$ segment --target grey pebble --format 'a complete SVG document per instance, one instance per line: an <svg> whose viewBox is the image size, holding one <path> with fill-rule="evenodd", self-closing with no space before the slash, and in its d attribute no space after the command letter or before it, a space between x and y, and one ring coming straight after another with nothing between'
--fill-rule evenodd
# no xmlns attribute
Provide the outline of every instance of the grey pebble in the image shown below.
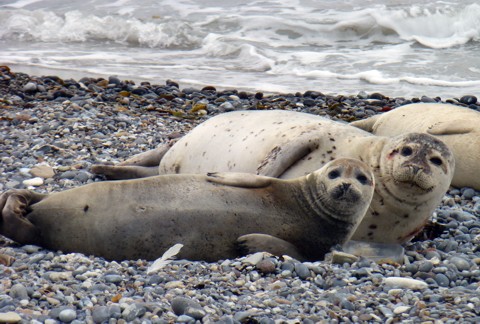
<svg viewBox="0 0 480 324"><path fill-rule="evenodd" d="M195 319L187 315L179 315L181 316L177 317L176 322L177 323L195 323Z"/></svg>
<svg viewBox="0 0 480 324"><path fill-rule="evenodd" d="M311 275L309 268L302 263L295 263L294 268L295 271L298 277L304 280L312 276Z"/></svg>
<svg viewBox="0 0 480 324"><path fill-rule="evenodd" d="M171 302L171 306L173 311L177 316L185 314L187 310L193 311L191 310L195 308L201 310L202 310L202 308L200 304L189 298L181 297L175 297Z"/></svg>
<svg viewBox="0 0 480 324"><path fill-rule="evenodd" d="M92 313L92 317L94 322L97 323L101 323L109 319L111 314L107 306L97 306L93 308Z"/></svg>
<svg viewBox="0 0 480 324"><path fill-rule="evenodd" d="M447 276L441 273L439 273L435 275L435 278L434 278L438 285L442 287L448 287L450 282L450 281Z"/></svg>
<svg viewBox="0 0 480 324"><path fill-rule="evenodd" d="M58 318L63 322L69 323L76 319L77 315L76 311L72 309L65 309L59 313Z"/></svg>
<svg viewBox="0 0 480 324"><path fill-rule="evenodd" d="M108 274L104 276L104 280L108 283L119 283L123 281L123 280L122 276L114 274Z"/></svg>
<svg viewBox="0 0 480 324"><path fill-rule="evenodd" d="M139 304L136 303L128 305L122 313L122 318L126 320L127 321L132 321L143 316L146 312L146 308Z"/></svg>
<svg viewBox="0 0 480 324"><path fill-rule="evenodd" d="M22 284L14 284L10 289L10 291L9 296L15 299L22 300L26 299L27 301L29 298L27 288Z"/></svg>

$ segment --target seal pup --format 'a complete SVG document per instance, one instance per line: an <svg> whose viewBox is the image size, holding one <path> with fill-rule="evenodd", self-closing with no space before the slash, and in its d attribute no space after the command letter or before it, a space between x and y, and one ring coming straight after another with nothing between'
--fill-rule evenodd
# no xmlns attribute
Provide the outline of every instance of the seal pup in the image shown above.
<svg viewBox="0 0 480 324"><path fill-rule="evenodd" d="M423 132L434 136L444 142L453 152L456 162L452 185L456 187L470 187L480 190L480 174L477 170L480 159L480 112L470 109L449 104L419 103L402 106L385 113L350 123L352 125L377 135L386 136L394 136L411 132Z"/></svg>
<svg viewBox="0 0 480 324"><path fill-rule="evenodd" d="M214 261L239 256L236 246L238 238L241 244L248 247L249 235L257 233L265 239L257 241L259 248L268 239L284 243L285 249L278 244L273 247L275 253L290 253L301 259L321 260L332 246L347 241L360 222L370 204L374 189L374 179L372 171L365 163L352 159L338 159L328 163L319 170L295 179L286 180L250 174L228 173L165 175L133 180L98 182L48 195L43 195L27 190L11 190L0 195L0 233L22 244L35 244L51 249L59 249L65 252L80 252L104 257L111 260L136 259L154 259L174 244L181 242L184 246L178 257L194 260Z"/></svg>
<svg viewBox="0 0 480 324"><path fill-rule="evenodd" d="M159 174L182 173L201 173L210 171L233 172L244 172L280 178L294 178L315 170L329 161L341 157L348 157L362 160L370 166L374 172L377 183L371 205L364 219L353 236L354 239L385 243L401 243L409 240L423 227L448 189L454 171L454 157L444 143L427 134L414 134L402 135L394 138L375 136L367 132L344 123L337 122L315 115L290 111L272 110L270 111L240 111L227 113L215 116L196 127L167 150L162 148L165 153L159 161ZM123 170L123 166L100 167L93 171L115 175L117 170ZM142 168L139 163L131 168Z"/></svg>

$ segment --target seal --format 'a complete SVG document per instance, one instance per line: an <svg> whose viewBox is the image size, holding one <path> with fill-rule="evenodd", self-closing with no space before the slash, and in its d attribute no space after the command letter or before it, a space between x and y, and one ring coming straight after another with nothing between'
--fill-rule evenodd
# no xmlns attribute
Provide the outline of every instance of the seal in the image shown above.
<svg viewBox="0 0 480 324"><path fill-rule="evenodd" d="M403 106L382 114L350 123L352 125L377 135L386 136L394 136L411 132L423 132L434 136L444 142L453 152L456 162L452 185L456 187L470 187L480 190L480 173L476 171L480 157L480 112L471 109L449 104L418 103Z"/></svg>
<svg viewBox="0 0 480 324"><path fill-rule="evenodd" d="M430 135L413 133L392 138L376 136L347 124L333 121L315 115L290 111L272 110L268 111L239 111L218 115L202 123L173 145L170 149L160 148L166 154L160 156L158 173L162 174L179 173L201 173L210 171L231 172L244 172L285 179L298 177L315 170L332 160L343 157L358 159L368 164L373 170L377 184L370 208L352 239L384 243L404 243L420 231L442 199L450 184L455 164L452 153L444 143ZM99 166L94 172L118 176L117 170L124 170L125 166ZM141 162L130 168L143 168Z"/></svg>
<svg viewBox="0 0 480 324"><path fill-rule="evenodd" d="M184 246L178 257L194 260L214 261L239 256L238 245L248 249L263 249L272 241L277 242L271 247L274 253L290 253L299 258L309 260L319 260L334 245L343 243L349 239L360 222L370 204L374 189L374 179L372 171L365 163L352 159L338 159L328 163L320 169L299 178L286 180L250 174L227 173L164 175L132 180L98 182L48 195L43 195L27 190L11 190L0 195L0 208L1 212L0 233L22 244L35 244L51 249L96 255L111 260L136 259L155 259L174 244L181 242Z"/></svg>

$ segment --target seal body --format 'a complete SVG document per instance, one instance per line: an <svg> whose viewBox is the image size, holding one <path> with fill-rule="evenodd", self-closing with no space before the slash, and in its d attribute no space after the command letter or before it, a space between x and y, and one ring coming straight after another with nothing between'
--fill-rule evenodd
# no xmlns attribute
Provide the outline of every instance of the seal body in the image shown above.
<svg viewBox="0 0 480 324"><path fill-rule="evenodd" d="M412 132L423 132L432 135L441 140L452 150L456 161L456 165L452 185L458 187L470 187L480 190L480 175L477 171L478 162L480 158L480 112L470 109L448 104L419 103L407 105L394 109L386 113L351 123L354 126L380 136L395 136Z"/></svg>
<svg viewBox="0 0 480 324"><path fill-rule="evenodd" d="M140 179L94 183L32 200L27 190L4 193L0 200L3 218L0 229L1 233L26 244L33 243L52 249L59 249L65 252L82 252L115 260L145 258L156 259L167 249L177 243L184 245L178 257L194 260L211 261L239 256L235 242L243 235L258 233L279 239L295 246L301 256L311 260L320 260L332 245L344 243L352 234L368 208L374 189L373 175L368 166L357 160L339 159L306 176L290 180L284 180L250 174L232 173L165 175ZM15 216L33 224L37 234L28 236L21 232L24 227L31 233L31 228L16 224L14 229L7 227L15 221L10 215L16 211ZM23 219L23 211L28 212Z"/></svg>

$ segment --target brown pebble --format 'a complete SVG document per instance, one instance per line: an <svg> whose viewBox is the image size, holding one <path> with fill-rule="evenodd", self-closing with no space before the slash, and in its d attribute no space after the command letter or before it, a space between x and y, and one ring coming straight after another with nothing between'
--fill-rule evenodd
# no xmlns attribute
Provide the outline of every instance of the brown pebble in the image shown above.
<svg viewBox="0 0 480 324"><path fill-rule="evenodd" d="M276 268L274 263L270 260L269 259L266 259L262 260L256 264L256 269L257 267L258 271L264 274L274 273Z"/></svg>
<svg viewBox="0 0 480 324"><path fill-rule="evenodd" d="M53 168L47 165L36 165L38 166L34 166L30 171L30 175L31 174L36 177L39 177L44 179L51 178L55 175Z"/></svg>

